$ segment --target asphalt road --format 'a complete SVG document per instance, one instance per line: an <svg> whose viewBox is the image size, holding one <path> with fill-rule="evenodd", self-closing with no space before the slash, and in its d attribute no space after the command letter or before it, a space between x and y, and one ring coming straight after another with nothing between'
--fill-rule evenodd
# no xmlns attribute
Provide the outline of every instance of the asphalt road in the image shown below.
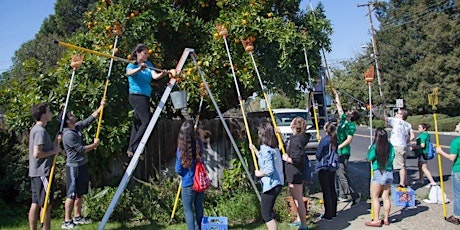
<svg viewBox="0 0 460 230"><path fill-rule="evenodd" d="M318 229L350 229L352 230L365 229L364 222L370 220L369 188L370 174L370 164L365 159L370 141L370 134L369 127L357 127L351 146L352 152L348 167L351 179L356 189L362 196L363 200L357 207L350 207L351 203L338 203L338 217L331 222L323 221L318 221ZM392 205L390 216L390 225L383 228L388 229L457 229L459 227L447 222L443 218L443 205L437 204L429 204L421 201L427 197L430 190L422 185L410 185L416 192L416 207L404 207ZM444 181L444 187L447 197L452 201L453 197L452 190L452 185L450 179L452 163L442 157L442 173ZM408 159L408 183L418 179L418 174L417 159ZM450 142L459 135L452 133L439 133L440 146L448 153ZM428 161L428 167L432 174L436 182L440 182L438 163L438 155L433 159ZM445 207L447 216L451 215L453 207L452 203L448 203ZM309 194L317 199L323 198L321 192ZM315 156L310 154L309 158L312 164L315 164ZM395 183L399 183L399 177L395 175ZM431 133L431 140L435 141L435 135ZM429 183L426 179L425 185Z"/></svg>
<svg viewBox="0 0 460 230"><path fill-rule="evenodd" d="M370 144L370 132L368 127L357 127L351 146L352 152L350 161L365 162L368 147ZM448 197L452 197L452 183L449 181L453 162L441 157L443 181L444 180L445 191ZM408 181L409 185L414 180L418 179L418 174L417 159L407 159L407 163ZM450 149L449 145L452 140L457 137L451 133L438 133L439 141L440 145L447 153ZM439 183L440 181L440 171L438 165L438 156L434 156L436 157L428 161L428 167L433 176L434 180ZM350 170L354 171L361 176L366 177L370 177L369 172L369 167L363 167L363 164L352 164ZM435 144L435 134L430 132L431 139ZM395 177L395 183L399 181L399 178ZM417 137L419 133L415 131Z"/></svg>

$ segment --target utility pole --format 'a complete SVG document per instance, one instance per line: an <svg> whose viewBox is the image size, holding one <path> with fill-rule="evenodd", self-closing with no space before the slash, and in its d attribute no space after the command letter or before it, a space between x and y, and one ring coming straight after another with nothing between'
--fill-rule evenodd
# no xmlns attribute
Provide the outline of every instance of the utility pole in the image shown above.
<svg viewBox="0 0 460 230"><path fill-rule="evenodd" d="M382 99L383 104L384 108L384 113L385 115L386 107L386 102L383 94L382 87L382 82L379 64L379 55L376 42L375 35L375 31L373 26L371 10L371 5L374 6L375 2L370 2L366 4L359 4L356 6L361 7L367 6L368 10L368 17L369 15L371 33L372 37L373 51L375 63L377 76L379 87L379 93Z"/></svg>

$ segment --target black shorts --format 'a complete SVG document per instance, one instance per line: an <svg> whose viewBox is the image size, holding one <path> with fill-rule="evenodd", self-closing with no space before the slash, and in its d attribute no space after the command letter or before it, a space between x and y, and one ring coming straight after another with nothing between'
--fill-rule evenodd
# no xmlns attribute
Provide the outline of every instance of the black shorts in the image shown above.
<svg viewBox="0 0 460 230"><path fill-rule="evenodd" d="M303 184L304 179L304 175L303 174L304 170L299 170L295 165L288 163L285 162L285 174L287 182L293 184Z"/></svg>
<svg viewBox="0 0 460 230"><path fill-rule="evenodd" d="M88 193L89 183L89 179L88 164L83 164L85 165L74 167L72 167L66 166L66 188L67 192L66 194L67 198L74 199L75 199L84 195Z"/></svg>
<svg viewBox="0 0 460 230"><path fill-rule="evenodd" d="M38 177L30 177L31 182L32 202L33 203L39 204L40 206L44 206L44 201L46 196L46 192L48 184L48 177L42 176ZM50 194L48 198L48 204L53 200L55 183L55 180L53 180L51 186L50 190Z"/></svg>

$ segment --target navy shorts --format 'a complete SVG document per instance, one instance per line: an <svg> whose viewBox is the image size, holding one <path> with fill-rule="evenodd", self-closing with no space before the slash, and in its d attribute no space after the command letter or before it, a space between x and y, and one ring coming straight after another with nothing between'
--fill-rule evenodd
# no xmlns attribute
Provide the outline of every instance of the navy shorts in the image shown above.
<svg viewBox="0 0 460 230"><path fill-rule="evenodd" d="M88 164L83 164L85 165L74 167L66 166L66 187L67 191L66 196L71 199L75 199L82 196L88 193L89 183L89 179Z"/></svg>
<svg viewBox="0 0 460 230"><path fill-rule="evenodd" d="M41 177L30 177L31 182L32 202L33 203L39 204L40 206L44 206L44 201L46 196L46 192L48 184L48 178L44 176L39 176ZM54 195L54 191L55 181L54 179L50 189L50 194L48 198L48 204L51 202Z"/></svg>

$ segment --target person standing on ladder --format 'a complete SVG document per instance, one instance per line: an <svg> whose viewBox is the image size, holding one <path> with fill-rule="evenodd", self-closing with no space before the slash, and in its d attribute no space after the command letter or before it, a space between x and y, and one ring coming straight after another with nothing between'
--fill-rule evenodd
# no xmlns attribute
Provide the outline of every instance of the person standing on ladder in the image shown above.
<svg viewBox="0 0 460 230"><path fill-rule="evenodd" d="M346 196L350 194L352 201L352 207L358 204L360 200L360 195L356 191L349 177L347 167L351 152L350 145L353 139L353 136L356 130L355 122L360 118L359 112L355 110L351 110L344 113L338 93L335 88L332 88L333 92L335 96L336 104L339 115L340 120L337 126L338 147L339 163L339 167L336 172L338 180L339 189L338 200L343 202L348 200Z"/></svg>
<svg viewBox="0 0 460 230"><path fill-rule="evenodd" d="M45 128L48 122L52 121L52 114L47 103L39 103L31 107L31 114L36 123L31 129L29 137L29 174L31 185L32 202L30 208L28 217L30 230L37 230L38 215L43 209L47 186L49 178L53 157L61 151L58 141L60 139L60 135L58 135L53 143L48 133ZM51 223L51 204L49 204L47 208L43 228L45 230L49 230ZM51 193L53 195L54 186L51 186ZM48 202L51 202L52 195L51 194Z"/></svg>
<svg viewBox="0 0 460 230"><path fill-rule="evenodd" d="M143 44L138 44L134 49L131 55L131 59L136 62L135 64L131 63L126 66L126 73L128 77L129 87L129 102L134 111L134 122L131 133L127 154L131 158L135 152L152 116L149 100L151 96L152 88L150 84L153 79L158 80L168 73L165 69L159 73L150 69L154 67L151 62L146 59L149 57L149 50L147 46Z"/></svg>

